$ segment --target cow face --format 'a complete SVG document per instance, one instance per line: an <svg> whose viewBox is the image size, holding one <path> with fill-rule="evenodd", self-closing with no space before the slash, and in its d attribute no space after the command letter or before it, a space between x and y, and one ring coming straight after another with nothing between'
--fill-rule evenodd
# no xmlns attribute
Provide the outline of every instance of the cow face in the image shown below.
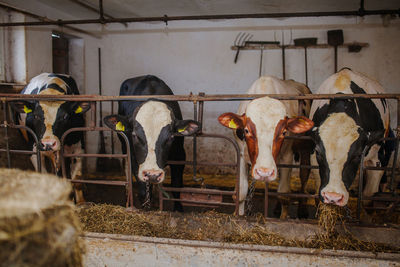
<svg viewBox="0 0 400 267"><path fill-rule="evenodd" d="M360 119L358 115L355 102L352 100L341 100L334 101L317 110L313 118L316 125L310 133L315 145L316 158L318 162L321 182L319 193L321 201L341 206L345 206L349 198L349 188L353 182L359 167L363 150L365 146L375 143L384 136L384 130L367 131L361 127Z"/></svg>
<svg viewBox="0 0 400 267"><path fill-rule="evenodd" d="M73 127L74 120L90 109L90 104L87 102L75 102L53 101L27 102L29 101L17 101L11 103L13 109L21 114L21 118L25 120L25 124L33 130L37 136L39 141L39 149L47 151L60 151L60 140L65 131Z"/></svg>
<svg viewBox="0 0 400 267"><path fill-rule="evenodd" d="M196 133L199 129L199 123L192 120L176 120L172 111L165 103L156 101L148 101L137 108L131 118L126 118L119 115L111 115L104 118L104 123L110 128L115 131L120 131L125 133L129 137L133 147L132 156L138 165L138 169L136 175L140 180L144 182L161 183L165 177L164 169L166 165L170 150L175 135L186 136Z"/></svg>
<svg viewBox="0 0 400 267"><path fill-rule="evenodd" d="M252 100L247 106L245 114L241 115L230 113L225 113L219 116L218 120L224 126L235 130L238 138L246 142L248 155L252 166L251 170L251 174L254 179L264 181L272 181L276 179L277 175L277 171L276 162L285 134L289 131L293 133L304 133L313 127L313 122L307 118L301 116L293 118L288 118L286 114L286 109L283 103L277 100L267 97Z"/></svg>

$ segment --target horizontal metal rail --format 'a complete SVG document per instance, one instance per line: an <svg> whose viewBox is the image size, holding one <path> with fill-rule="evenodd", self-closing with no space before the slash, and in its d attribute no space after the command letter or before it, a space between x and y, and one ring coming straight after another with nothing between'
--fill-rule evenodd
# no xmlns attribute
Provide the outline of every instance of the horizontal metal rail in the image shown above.
<svg viewBox="0 0 400 267"><path fill-rule="evenodd" d="M162 188L166 191L173 192L192 193L197 193L215 195L232 195L236 194L236 191L230 191L213 189L201 188L180 188L168 187L164 187Z"/></svg>
<svg viewBox="0 0 400 267"><path fill-rule="evenodd" d="M229 94L207 95L158 95L156 96L152 95L130 96L109 96L87 95L62 95L58 96L50 95L34 95L12 94L6 94L2 93L0 96L0 100L4 101L27 100L58 101L120 101L124 100L126 101L130 100L141 101L154 100L177 101L197 101L195 102L204 101L232 101L253 100L251 99L267 96L280 100L314 100L318 99L320 100L327 99L355 99L359 98L364 99L400 99L400 94L307 94L301 95L279 94Z"/></svg>
<svg viewBox="0 0 400 267"><path fill-rule="evenodd" d="M0 23L0 27L21 26L36 26L55 25L84 24L95 24L118 23L156 22L162 22L167 23L170 21L191 21L196 20L243 19L254 18L252 19L269 18L278 18L301 17L319 17L323 16L327 17L336 16L355 16L378 15L400 15L400 10L381 9L383 10L366 10L344 11L309 12L277 13L239 14L228 14L206 15L180 16L167 16L167 15L156 17L139 17L117 18L82 19L72 20L41 21L25 22L14 22Z"/></svg>

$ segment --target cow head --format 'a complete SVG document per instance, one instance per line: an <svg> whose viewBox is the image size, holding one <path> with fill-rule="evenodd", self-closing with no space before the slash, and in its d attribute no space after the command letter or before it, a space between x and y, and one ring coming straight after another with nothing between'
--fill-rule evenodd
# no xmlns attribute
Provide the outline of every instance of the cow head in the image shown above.
<svg viewBox="0 0 400 267"><path fill-rule="evenodd" d="M33 102L25 101L16 101L11 103L14 110L20 113L22 118L25 117L26 126L30 127L38 137L40 150L56 152L60 150L60 140L65 131L73 127L75 119L91 108L89 102L76 102L54 101L37 101Z"/></svg>
<svg viewBox="0 0 400 267"><path fill-rule="evenodd" d="M318 162L321 182L319 190L319 194L321 201L341 206L345 206L349 198L349 188L353 182L357 173L360 163L363 150L366 146L375 143L384 136L384 130L379 130L367 131L362 127L362 123L357 109L356 104L353 100L331 100L330 103L318 108L313 117L316 126L309 132L315 144L315 148L316 158Z"/></svg>
<svg viewBox="0 0 400 267"><path fill-rule="evenodd" d="M104 123L110 128L115 131L124 132L130 140L133 147L132 156L139 166L135 177L144 182L161 183L165 177L164 169L166 165L169 153L175 136L187 136L196 133L199 129L199 123L192 120L179 120L175 118L173 112L165 103L157 101L148 101L137 108L132 116L129 119L119 115L111 115L104 118Z"/></svg>
<svg viewBox="0 0 400 267"><path fill-rule="evenodd" d="M313 127L313 122L307 118L301 116L292 118L288 118L285 106L282 102L268 97L263 97L254 100L249 103L244 114L240 115L232 113L225 113L219 116L218 120L224 126L235 130L238 138L246 142L248 155L252 166L251 171L252 177L257 180L268 181L276 180L277 172L276 161L285 135L288 131L294 133L304 133Z"/></svg>

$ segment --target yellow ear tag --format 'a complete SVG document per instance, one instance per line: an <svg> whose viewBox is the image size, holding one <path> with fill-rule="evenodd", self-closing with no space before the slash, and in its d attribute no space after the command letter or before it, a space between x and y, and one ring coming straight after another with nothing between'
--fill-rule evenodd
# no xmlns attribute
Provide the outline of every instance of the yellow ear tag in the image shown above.
<svg viewBox="0 0 400 267"><path fill-rule="evenodd" d="M76 114L81 113L83 109L81 108L83 107L79 106L78 107L75 111Z"/></svg>
<svg viewBox="0 0 400 267"><path fill-rule="evenodd" d="M31 110L33 109L29 109L25 104L24 106L24 112L27 114L33 111Z"/></svg>
<svg viewBox="0 0 400 267"><path fill-rule="evenodd" d="M119 131L125 131L125 126L120 122L119 121L116 125L116 128L115 129Z"/></svg>
<svg viewBox="0 0 400 267"><path fill-rule="evenodd" d="M181 133L185 131L187 127L185 127L177 130L179 131L177 132Z"/></svg>
<svg viewBox="0 0 400 267"><path fill-rule="evenodd" d="M229 128L236 129L238 127L236 123L235 123L233 119L231 121L230 119L229 126L228 124Z"/></svg>

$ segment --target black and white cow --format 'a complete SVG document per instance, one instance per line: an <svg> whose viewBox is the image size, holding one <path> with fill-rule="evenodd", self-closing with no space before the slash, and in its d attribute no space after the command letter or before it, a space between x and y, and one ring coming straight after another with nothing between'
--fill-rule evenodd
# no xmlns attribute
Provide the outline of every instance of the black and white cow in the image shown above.
<svg viewBox="0 0 400 267"><path fill-rule="evenodd" d="M238 114L230 113L225 113L219 116L218 120L224 126L233 129L236 140L240 148L240 173L239 216L244 214L244 203L248 190L248 165L251 165L250 175L257 180L269 182L274 180L278 177L277 163L281 163L292 164L293 160L292 143L291 139L283 142L284 136L288 133L303 133L312 128L313 122L307 118L302 116L298 116L298 101L281 101L268 97L263 97L248 101L242 101L239 107ZM247 93L250 94L301 94L310 93L309 89L304 85L291 80L285 81L273 76L264 76L255 81ZM291 169L283 168L280 172L280 180L278 192L290 192L290 180ZM287 208L282 210L281 217L287 217ZM308 102L308 111L306 103L304 113L304 115L308 115L310 105Z"/></svg>
<svg viewBox="0 0 400 267"><path fill-rule="evenodd" d="M185 153L183 136L191 135L197 132L199 128L199 123L192 120L182 120L182 116L180 108L176 101L168 101L164 102L158 101L150 100L145 102L137 101L119 101L118 115L111 115L104 118L104 123L110 128L115 131L122 131L128 136L130 143L132 170L138 184L139 198L142 204L145 198L146 188L146 182L157 184L162 183L165 177L165 173L164 169L167 164L167 160L181 161L185 160ZM120 90L120 96L143 95L173 95L172 91L160 78L150 75L127 79L122 84ZM183 187L183 173L184 165L171 165L171 187ZM181 203L175 201L174 210L182 211ZM122 148L124 153L126 153L125 143L122 141ZM173 193L175 198L179 198L179 193Z"/></svg>
<svg viewBox="0 0 400 267"><path fill-rule="evenodd" d="M311 158L314 165L317 160L319 167L319 174L313 171L315 177L319 178L316 183L320 198L325 203L330 203L342 206L347 204L349 197L349 188L353 182L360 165L361 155L365 146L371 144L388 135L390 128L390 123L388 105L384 99L371 99L357 98L359 99L335 100L317 100L313 102L310 115L315 124L310 134L315 143L315 155ZM385 92L380 84L360 73L345 68L333 75L323 82L317 92L321 94L379 94ZM363 194L368 197L378 191L380 180L384 171L368 171ZM367 153L364 163L365 166L374 166L383 165L378 155L382 143L377 143L372 146Z"/></svg>
<svg viewBox="0 0 400 267"><path fill-rule="evenodd" d="M85 123L83 115L90 107L89 103L85 102L51 101L25 101L21 100L10 103L16 112L18 124L25 125L33 130L37 136L39 141L39 147L36 146L32 137L23 130L22 133L28 144L33 151L40 150L43 163L45 157L49 158L53 169L56 173L59 171L61 163L60 158L60 140L63 134L69 129L76 127L83 127ZM67 75L47 73L43 73L33 78L32 78L28 85L22 90L21 94L30 95L80 95L76 83L72 77ZM84 138L82 132L73 132L65 138L64 145L64 149L65 153L83 153L84 147ZM78 157L72 158L69 167L71 180L82 174L82 159ZM77 203L84 202L82 191L79 186L75 186L75 195ZM37 156L33 153L31 160L36 170L38 169L37 162ZM46 173L46 168L44 165L41 170Z"/></svg>

